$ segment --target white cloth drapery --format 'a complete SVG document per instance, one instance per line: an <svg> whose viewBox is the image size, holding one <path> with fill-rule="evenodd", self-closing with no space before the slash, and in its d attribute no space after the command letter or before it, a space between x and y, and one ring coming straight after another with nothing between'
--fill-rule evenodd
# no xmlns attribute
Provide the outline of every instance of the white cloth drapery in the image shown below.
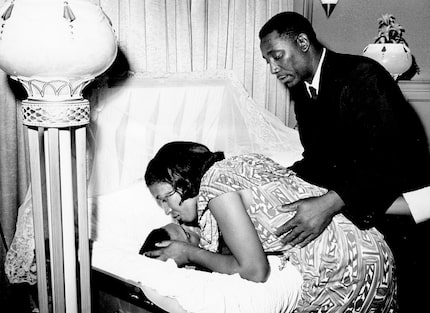
<svg viewBox="0 0 430 313"><path fill-rule="evenodd" d="M232 71L201 72L165 74L143 74L137 75L118 85L100 91L98 105L92 108L92 123L91 127L95 134L91 150L94 150L89 183L89 195L94 196L120 189L143 178L147 162L151 159L162 145L171 140L188 140L200 142L215 150L222 150L228 154L235 154L255 151L271 155L284 152L285 157L289 157L291 162L301 156L302 148L295 131L287 127L274 116L256 104L243 87Z"/></svg>

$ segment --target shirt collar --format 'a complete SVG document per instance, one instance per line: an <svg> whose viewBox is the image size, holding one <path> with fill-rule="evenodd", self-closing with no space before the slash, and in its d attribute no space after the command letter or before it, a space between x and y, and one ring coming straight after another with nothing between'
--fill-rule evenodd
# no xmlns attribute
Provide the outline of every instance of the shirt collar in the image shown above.
<svg viewBox="0 0 430 313"><path fill-rule="evenodd" d="M322 64L325 58L326 52L326 48L323 48L323 50L317 69L315 73L312 81L311 84L310 84L305 81L305 85L310 96L311 94L309 88L310 87L311 87L315 88L317 95L319 92L319 85L320 81Z"/></svg>

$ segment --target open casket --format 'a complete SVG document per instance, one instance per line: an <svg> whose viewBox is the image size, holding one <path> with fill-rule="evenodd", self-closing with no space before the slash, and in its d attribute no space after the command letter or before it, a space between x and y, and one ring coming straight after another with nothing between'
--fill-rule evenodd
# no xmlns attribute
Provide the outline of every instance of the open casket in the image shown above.
<svg viewBox="0 0 430 313"><path fill-rule="evenodd" d="M232 72L224 72L180 74L182 73L157 75L152 74L135 76L101 91L98 96L97 104L92 110L91 137L89 163L89 205L91 212L91 237L94 241L93 256L93 290L96 294L99 308L104 312L115 312L120 310L127 312L159 311L139 288L140 275L133 276L140 268L124 267L124 258L134 258L130 256L119 259L112 256L112 247L136 255L148 232L171 221L157 205L142 180L147 164L161 146L169 141L180 140L201 142L213 150L220 150L229 155L251 152L263 153L286 165L291 164L301 156L302 148L296 131L287 127L277 118L254 102Z"/></svg>
<svg viewBox="0 0 430 313"><path fill-rule="evenodd" d="M106 198L126 192L143 183L142 179L148 162L162 145L170 141L179 140L201 142L213 150L224 151L227 156L243 153L254 152L263 153L286 165L291 164L301 156L302 148L296 131L287 127L278 119L252 100L232 72L216 72L211 74L205 73L135 76L122 83L101 90L97 97L97 103L92 109L92 117L89 140L89 175L88 192L92 216L91 231L92 237L95 241L108 240L128 245L137 244L136 248L141 244L142 238L153 226L166 221L164 213L156 204L144 187L135 194L140 197L133 200L129 194L121 203L123 208L111 208L119 214L114 220L104 220L110 208L100 209ZM124 229L115 230L114 224L124 225ZM125 212L129 206L134 208L134 212Z"/></svg>

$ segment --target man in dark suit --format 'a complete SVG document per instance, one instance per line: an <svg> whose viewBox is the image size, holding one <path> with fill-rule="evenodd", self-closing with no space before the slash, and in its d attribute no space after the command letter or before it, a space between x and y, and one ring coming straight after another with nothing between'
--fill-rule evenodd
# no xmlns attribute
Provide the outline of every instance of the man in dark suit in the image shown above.
<svg viewBox="0 0 430 313"><path fill-rule="evenodd" d="M262 55L269 65L272 73L289 88L294 105L301 141L304 148L303 159L295 163L291 168L303 179L328 189L328 193L320 197L301 200L284 207L297 212L296 216L280 228L278 234L287 234L284 240L292 245L304 246L318 236L336 214L341 212L361 228L377 227L383 232L394 253L398 268L400 305L409 312L412 304L407 284L419 281L408 272L414 269L415 262L420 262L424 249L417 246L417 236L428 232L428 222L416 224L410 213L430 209L412 207L418 189L420 198L430 195L430 158L427 139L422 125L416 113L405 99L399 87L388 72L379 63L364 57L335 53L322 46L308 20L295 12L283 12L271 18L262 28L259 33ZM402 217L387 217L386 213L397 208L409 214ZM405 253L415 254L407 258L403 257Z"/></svg>

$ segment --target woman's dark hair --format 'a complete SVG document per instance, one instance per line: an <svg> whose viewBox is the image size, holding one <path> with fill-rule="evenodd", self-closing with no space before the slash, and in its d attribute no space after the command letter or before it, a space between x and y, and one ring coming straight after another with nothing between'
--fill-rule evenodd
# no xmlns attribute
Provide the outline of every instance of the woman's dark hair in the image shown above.
<svg viewBox="0 0 430 313"><path fill-rule="evenodd" d="M271 32L276 31L282 36L287 36L291 38L296 38L301 32L307 35L311 43L318 44L320 43L317 40L315 32L311 24L308 19L298 13L294 12L282 12L275 15L267 21L259 31L259 36L260 40Z"/></svg>
<svg viewBox="0 0 430 313"><path fill-rule="evenodd" d="M146 252L156 250L160 248L156 246L156 243L171 239L169 233L163 228L158 228L153 230L152 230L147 237L144 243L140 249L139 254L143 254Z"/></svg>
<svg viewBox="0 0 430 313"><path fill-rule="evenodd" d="M148 187L156 183L169 183L181 196L182 201L197 196L200 187L201 179L208 169L216 162L224 159L224 152L212 152L205 146L201 144L193 142L175 141L166 144L160 149L152 160L148 164L145 175L145 181Z"/></svg>

